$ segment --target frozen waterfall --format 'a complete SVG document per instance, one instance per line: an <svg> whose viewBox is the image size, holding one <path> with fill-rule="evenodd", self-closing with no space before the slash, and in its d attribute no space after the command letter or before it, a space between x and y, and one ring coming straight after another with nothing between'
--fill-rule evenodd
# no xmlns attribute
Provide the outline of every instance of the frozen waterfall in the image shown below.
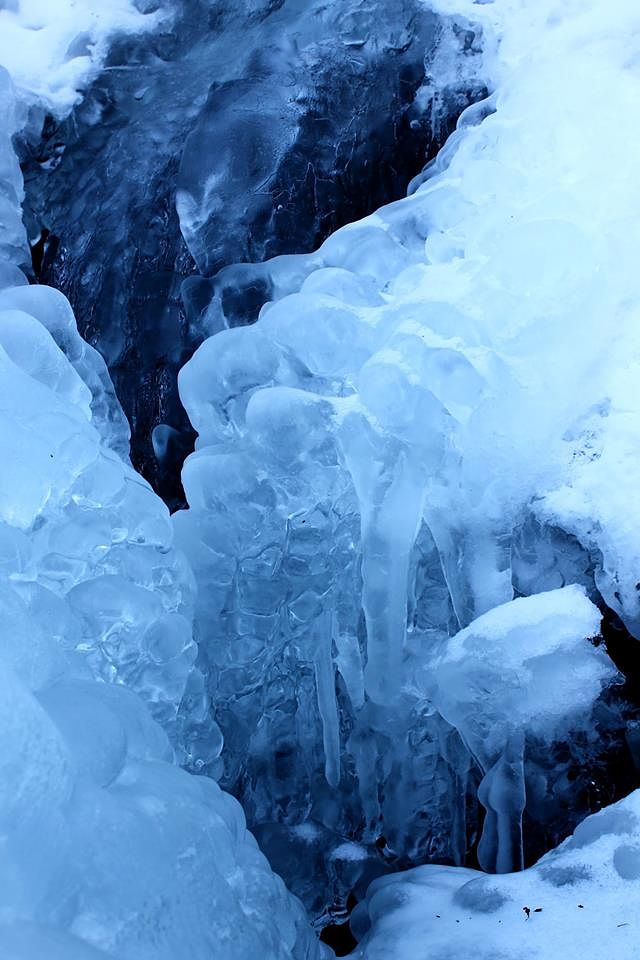
<svg viewBox="0 0 640 960"><path fill-rule="evenodd" d="M638 947L631 904L640 892L640 669L640 516L636 494L640 441L638 240L640 213L634 137L640 122L640 8L631 0L308 0L192 1L9 0L0 4L0 753L0 954L4 960L319 960L351 949L359 960L505 958L632 960ZM172 512L131 462L161 487ZM179 484L176 467L194 436Z"/></svg>

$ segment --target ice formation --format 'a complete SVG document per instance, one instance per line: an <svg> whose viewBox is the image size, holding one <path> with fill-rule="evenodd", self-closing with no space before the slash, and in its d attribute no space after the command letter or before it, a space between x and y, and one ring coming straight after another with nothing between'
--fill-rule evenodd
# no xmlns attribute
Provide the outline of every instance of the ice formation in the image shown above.
<svg viewBox="0 0 640 960"><path fill-rule="evenodd" d="M172 507L183 502L179 472L193 435L177 394L176 374L205 336L200 315L210 296L210 274L229 262L313 250L332 230L406 194L407 183L444 141L462 107L482 95L480 40L416 0L285 1L169 0L155 13L131 20L131 31L113 42L100 71L100 44L95 49L90 84L68 118L48 116L42 130L33 123L20 146L25 172L25 216L37 278L66 292L76 312L81 332L104 356L132 428L132 461ZM59 30L67 23L66 3L53 21ZM119 5L110 3L100 16L113 16Z"/></svg>
<svg viewBox="0 0 640 960"><path fill-rule="evenodd" d="M565 593L539 640L550 644L547 664L576 664L573 680L532 686L515 670L515 689L527 688L521 723L493 756L472 747L456 691L431 689L434 665L452 634L484 640L500 659L505 639L493 647L485 634L487 611L570 584L584 587L592 601L604 602L639 636L632 454L639 420L632 357L637 343L637 281L632 261L638 222L629 184L633 183L634 153L628 148L639 109L633 5L618 3L621 16L603 20L600 2L574 6L501 2L462 11L482 19L493 94L469 108L440 155L412 185L411 196L333 234L315 254L226 267L213 282L217 293L208 310L218 324L227 318L222 292L271 291L256 324L221 331L206 341L180 373L181 397L198 434L196 453L184 464L183 481L190 508L173 519L198 581L197 622L202 667L225 735L225 781L239 793L253 823L291 826L303 820L370 845L381 834L400 860L418 855L461 860L477 823L464 823L481 776L480 798L500 818L495 798L512 790L509 825L486 823L480 855L487 868L520 866L519 819L526 799L551 817L572 791L563 762L550 760L557 729L551 689L569 711L572 723L612 677L603 655L588 642L597 633L593 608ZM508 714L511 691L492 678L493 709ZM513 780L524 738L538 754ZM579 603L564 635L562 603ZM513 616L541 610L537 605L513 608ZM613 119L609 105L615 100L625 120ZM602 178L615 157L616 178ZM598 89L588 79L598 61Z"/></svg>
<svg viewBox="0 0 640 960"><path fill-rule="evenodd" d="M168 510L128 463L128 429L101 356L80 339L68 301L52 288L27 285L20 271L26 251L19 213L21 177L8 135L15 126L13 90L6 71L0 70L0 195L4 206L0 234L0 439L3 461L0 483L0 835L2 839L0 953L5 960L107 960L260 957L309 960L322 954L300 904L288 893L248 833L240 806L211 779L186 774L176 761L210 762L220 751L220 733L210 719L192 634L193 580L185 562L174 546Z"/></svg>
<svg viewBox="0 0 640 960"><path fill-rule="evenodd" d="M605 653L584 643L584 638L598 635L601 615L580 587L568 586L561 589L512 600L485 613L451 639L440 656L426 665L434 683L431 698L443 718L455 727L484 775L477 792L486 812L478 853L479 865L491 872L504 872L523 867L522 818L526 802L524 739L528 732L547 743L570 733L580 715L587 716L603 685L616 675Z"/></svg>
<svg viewBox="0 0 640 960"><path fill-rule="evenodd" d="M548 829L581 813L572 778L602 749L594 710L617 674L598 639L604 607L640 640L635 457L640 419L636 387L638 296L634 259L640 223L629 134L640 122L639 11L630 0L556 0L436 1L437 15L482 22L489 98L466 109L447 145L411 184L408 197L333 233L316 252L228 266L198 288L197 323L211 334L180 372L180 393L199 441L182 474L189 507L173 517L128 462L129 432L102 357L80 338L68 300L49 287L25 284L27 242L20 214L23 184L10 136L52 110L63 116L103 64L109 37L149 31L170 13L152 4L119 2L103 12L83 0L70 20L44 5L13 0L1 6L2 54L20 87L17 103L7 73L0 72L0 616L2 892L0 950L12 960L196 958L310 960L324 955L305 914L258 849L239 805L215 783L234 789L263 848L316 915L333 895L339 908L380 872L426 860L463 864L471 850L491 878L461 867L430 866L376 882L354 920L362 960L420 955L444 958L601 955L617 936L621 960L634 954L625 905L640 880L639 794L585 821L563 846L523 873L525 821ZM205 270L218 264L219 171L185 155L178 210L186 240ZM16 37L31 29L48 70L15 58ZM220 118L211 102L190 145L196 157ZM285 5L250 2L251 23ZM361 48L360 22L356 19L346 47ZM267 123L266 141L277 153L282 140Z"/></svg>
<svg viewBox="0 0 640 960"><path fill-rule="evenodd" d="M583 821L569 839L529 869L517 874L490 877L475 870L428 865L375 881L352 923L363 940L353 954L354 960L468 960L556 960L560 957L573 958L636 960L638 942L636 905L640 894L640 791Z"/></svg>

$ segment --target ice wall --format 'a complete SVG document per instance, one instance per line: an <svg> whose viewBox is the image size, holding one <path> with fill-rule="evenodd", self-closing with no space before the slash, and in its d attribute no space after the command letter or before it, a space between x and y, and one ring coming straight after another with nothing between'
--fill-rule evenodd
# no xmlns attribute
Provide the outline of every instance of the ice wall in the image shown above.
<svg viewBox="0 0 640 960"><path fill-rule="evenodd" d="M7 905L1 935L14 953L126 957L313 957L320 953L300 909L257 851L237 805L212 782L179 771L175 759L233 786L264 846L314 909L363 891L373 874L420 859L463 861L472 845L482 866L502 873L523 865L523 817L553 829L563 811L579 815L575 783L601 748L592 708L616 674L597 641L603 600L638 635L635 491L637 286L633 260L638 225L629 134L638 121L637 12L629 2L537 5L507 0L461 11L483 19L491 97L467 110L444 150L411 185L409 197L335 233L314 253L230 266L202 288L214 294L196 318L207 330L228 327L207 340L181 373L181 395L200 440L182 476L191 507L173 519L126 462L128 431L101 358L79 338L67 300L47 288L22 283L26 248L18 209L22 188L9 135L35 113L16 118L11 90L3 79L1 341L4 472L0 484L5 752L7 792L0 794L0 817L5 828ZM217 194L196 176L182 213L185 232L207 269ZM634 880L635 845L613 857L620 878ZM60 83L62 111L76 86L74 69ZM253 327L251 290L270 296ZM14 26L26 8L5 5L1 13ZM65 26L52 17L41 28L63 38ZM194 566L195 584L173 538Z"/></svg>
<svg viewBox="0 0 640 960"><path fill-rule="evenodd" d="M449 638L513 599L579 583L595 601L608 603L637 634L635 470L631 459L640 412L634 391L639 293L632 260L638 226L630 132L639 116L638 75L633 54L638 15L633 4L618 2L612 17L595 1L584 5L499 3L466 7L484 23L492 96L467 110L445 148L415 183L411 196L335 233L314 254L228 268L217 279L230 299L258 286L272 292L254 327L223 330L206 342L180 373L181 396L200 439L182 474L190 509L175 517L176 536L192 561L199 587L197 617L202 663L226 738L225 773L255 823L293 825L311 819L339 838L383 839L398 863L407 855L462 860L477 823L465 821L477 792L487 808L494 806L486 776L496 759L468 749L468 733L456 710L440 709L431 689L432 665ZM518 804L546 810L547 823L573 803L566 771L575 758L557 759L551 727L541 737L524 730L526 761L506 836L519 835ZM590 663L592 630L579 630L577 618L569 662ZM522 757L520 741L506 752L496 790L499 795ZM485 864L505 870L520 865L518 844L502 859L493 839ZM597 737L575 737L582 767L597 750ZM217 323L235 324L220 295L209 308ZM532 688L533 712L546 710L544 686ZM601 686L596 682L582 706L585 714ZM553 656L559 672L567 661L559 649Z"/></svg>
<svg viewBox="0 0 640 960"><path fill-rule="evenodd" d="M4 206L0 234L0 618L0 832L3 852L0 868L0 954L7 960L158 960L265 957L271 960L312 960L323 955L300 905L271 870L247 829L241 807L209 778L190 776L177 765L186 758L194 765L211 763L222 746L219 730L211 721L192 634L193 581L185 561L175 548L167 509L128 463L128 429L102 358L79 337L70 306L61 293L44 286L28 286L20 271L26 242L20 227L21 180L9 136L16 124L13 90L6 72L0 69L0 197Z"/></svg>

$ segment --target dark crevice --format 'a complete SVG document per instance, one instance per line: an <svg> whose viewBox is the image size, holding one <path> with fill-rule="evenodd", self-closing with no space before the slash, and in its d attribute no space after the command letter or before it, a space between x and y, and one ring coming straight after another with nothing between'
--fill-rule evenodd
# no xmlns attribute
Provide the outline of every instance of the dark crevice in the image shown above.
<svg viewBox="0 0 640 960"><path fill-rule="evenodd" d="M335 923L327 925L320 933L320 940L332 948L336 956L340 957L349 955L355 948L358 942L353 935L350 924L347 920L346 922L339 924Z"/></svg>
<svg viewBox="0 0 640 960"><path fill-rule="evenodd" d="M527 810L524 818L525 866L529 866L568 837L584 818L624 798L640 786L640 643L630 634L617 614L600 601L602 616L602 641L607 653L621 674L620 681L607 688L595 704L589 729L575 732L569 742L556 743L550 749L546 744L533 745L538 765L537 772L546 768L549 773L555 767L565 770L566 780L571 784L570 805L556 793L553 817L542 818Z"/></svg>

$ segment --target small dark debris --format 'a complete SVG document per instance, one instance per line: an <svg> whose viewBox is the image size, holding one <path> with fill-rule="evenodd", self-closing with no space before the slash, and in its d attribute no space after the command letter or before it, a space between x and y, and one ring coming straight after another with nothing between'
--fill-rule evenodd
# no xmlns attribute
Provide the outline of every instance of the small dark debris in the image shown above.
<svg viewBox="0 0 640 960"><path fill-rule="evenodd" d="M582 904L577 904L578 908L582 909L584 908Z"/></svg>
<svg viewBox="0 0 640 960"><path fill-rule="evenodd" d="M534 911L536 913L542 912L542 909L544 908L535 908Z"/></svg>
<svg viewBox="0 0 640 960"><path fill-rule="evenodd" d="M618 928L623 927L625 927L629 925L629 923L627 922L616 925Z"/></svg>
<svg viewBox="0 0 640 960"><path fill-rule="evenodd" d="M531 911L529 907L526 906L522 908L526 916L526 919L529 919Z"/></svg>

